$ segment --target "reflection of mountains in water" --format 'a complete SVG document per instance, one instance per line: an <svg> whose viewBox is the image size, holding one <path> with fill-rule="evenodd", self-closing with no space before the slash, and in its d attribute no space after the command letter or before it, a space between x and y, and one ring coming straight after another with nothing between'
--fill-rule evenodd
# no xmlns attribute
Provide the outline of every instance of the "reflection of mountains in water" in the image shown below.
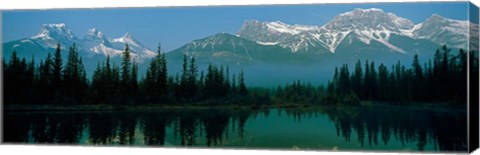
<svg viewBox="0 0 480 155"><path fill-rule="evenodd" d="M350 107L295 109L275 110L257 110L253 111L241 110L188 110L160 111L103 112L99 113L95 112L53 113L6 114L3 128L4 142L11 143L44 143L106 145L191 146L242 147L267 147L251 144L252 136L259 131L252 129L252 122L267 119L278 119L274 115L278 113L278 117L287 117L292 120L300 122L304 119L326 117L331 122L326 124L319 121L315 126L334 126L337 136L342 138L346 142L357 142L364 150L376 146L400 143L403 148L407 144L416 144L417 150L431 150L426 145L433 145L433 150L450 151L466 151L466 121L464 110L452 111L443 111L421 108L403 108L383 106L373 106L369 107ZM272 129L270 126L258 129ZM300 135L302 131L298 131Z"/></svg>

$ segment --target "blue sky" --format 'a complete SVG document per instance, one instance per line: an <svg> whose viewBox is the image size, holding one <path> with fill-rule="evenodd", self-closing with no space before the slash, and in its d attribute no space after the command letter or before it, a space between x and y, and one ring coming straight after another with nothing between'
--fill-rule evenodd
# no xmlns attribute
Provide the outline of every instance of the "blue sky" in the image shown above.
<svg viewBox="0 0 480 155"><path fill-rule="evenodd" d="M355 8L379 8L409 19L416 23L421 22L433 14L438 14L445 17L462 20L467 20L468 13L468 2L446 2L428 3L373 3L351 4L327 4L305 5L274 5L250 6L175 7L140 8L98 9L67 9L45 10L15 10L2 12L2 38L4 42L25 38L35 35L40 29L41 24L52 23L64 23L79 37L83 37L89 29L94 27L105 33L110 38L121 37L125 32L129 32L138 40L151 49L156 49L156 45L161 41L165 50L170 51L192 40L223 32L234 34L238 31L246 19L255 19L263 21L273 21L278 20L290 24L315 25L322 25L329 21L337 14L350 11Z"/></svg>

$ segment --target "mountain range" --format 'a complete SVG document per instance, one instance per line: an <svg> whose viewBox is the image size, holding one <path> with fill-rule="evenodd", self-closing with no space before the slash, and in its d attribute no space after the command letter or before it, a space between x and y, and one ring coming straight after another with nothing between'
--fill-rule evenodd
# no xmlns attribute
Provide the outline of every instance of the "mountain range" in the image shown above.
<svg viewBox="0 0 480 155"><path fill-rule="evenodd" d="M255 20L247 20L237 34L240 37L255 41L260 44L269 45L278 45L282 47L291 49L292 52L305 53L336 53L343 44L347 46L359 42L369 47L374 41L385 47L393 52L406 53L419 51L420 47L407 47L394 38L405 38L429 42L440 45L446 44L452 47L461 48L467 47L468 39L469 22L445 18L435 14L431 16L423 22L416 24L406 18L400 17L392 13L387 13L380 9L373 8L371 9L354 9L353 11L340 14L336 16L329 22L322 26L290 25L278 21L270 22L263 22Z"/></svg>
<svg viewBox="0 0 480 155"><path fill-rule="evenodd" d="M132 58L138 62L142 62L147 59L154 57L157 53L152 51L144 46L129 33L125 33L122 37L116 38L107 38L105 34L95 28L89 29L85 35L81 38L76 36L65 24L62 23L58 24L43 24L37 34L31 37L27 38L4 43L3 45L4 57L7 58L13 50L17 51L19 55L27 58L34 57L44 58L48 52L53 52L59 42L63 51L68 51L68 47L72 46L74 42L81 56L87 58L92 58L100 56L108 56L115 57L121 55L128 43Z"/></svg>
<svg viewBox="0 0 480 155"><path fill-rule="evenodd" d="M467 48L469 39L469 32L478 32L478 25L474 26L468 21L449 19L436 14L432 15L424 21L416 24L410 20L376 8L369 9L357 9L336 15L333 19L323 25L292 25L277 21L260 21L252 19L246 20L236 34L220 33L194 40L174 50L167 52L167 59L177 64L181 63L183 55L195 56L200 64L215 63L238 66L260 63L265 64L303 64L307 63L320 64L324 66L337 66L341 63L352 63L357 59L368 59L392 64L399 60L409 60L404 62L409 63L414 53L426 58L432 58L434 50L445 44L454 49ZM90 29L83 37L78 37L64 24L44 24L37 35L27 38L3 43L3 50L4 58L8 59L12 51L16 50L20 55L29 59L33 55L37 58L44 58L47 52L53 52L58 42L64 50L75 42L83 58L101 60L106 56L119 57L125 48L125 44L129 45L133 59L141 64L158 54L144 46L129 33L119 38L109 38L102 32L94 28ZM478 48L478 38L470 38L476 40Z"/></svg>

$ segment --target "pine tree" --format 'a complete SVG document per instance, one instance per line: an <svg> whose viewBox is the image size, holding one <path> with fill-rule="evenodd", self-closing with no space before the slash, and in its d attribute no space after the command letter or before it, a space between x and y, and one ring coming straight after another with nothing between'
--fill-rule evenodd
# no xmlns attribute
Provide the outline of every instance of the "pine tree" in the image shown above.
<svg viewBox="0 0 480 155"><path fill-rule="evenodd" d="M204 98L204 92L200 90L204 90L205 85L204 80L205 82L203 69L200 73L200 77L198 83L198 90L199 90L197 94L197 95L199 99L199 100L203 100Z"/></svg>
<svg viewBox="0 0 480 155"><path fill-rule="evenodd" d="M116 87L118 83L117 82L119 81L117 72L114 71L115 67L110 64L110 57L111 56L107 55L104 68L102 70L102 80L104 84L103 88L105 93L104 95L106 101L112 101L112 98L114 98L116 94L117 89ZM113 104L113 102L109 102L108 104Z"/></svg>
<svg viewBox="0 0 480 155"><path fill-rule="evenodd" d="M376 93L377 87L377 74L375 68L375 63L372 61L370 65L370 71L369 76L370 80L369 85L370 94L369 98L372 99L376 99L377 97L377 91Z"/></svg>
<svg viewBox="0 0 480 155"><path fill-rule="evenodd" d="M85 67L84 65L81 57L79 57L79 61L78 63L80 80L79 81L79 99L80 101L84 101L85 97L86 97L87 91L89 87L89 83L86 74Z"/></svg>
<svg viewBox="0 0 480 155"><path fill-rule="evenodd" d="M135 101L138 98L136 98L138 94L138 82L137 78L138 74L138 66L134 61L132 64L131 76L129 84L130 83L129 93L132 99Z"/></svg>
<svg viewBox="0 0 480 155"><path fill-rule="evenodd" d="M110 78L110 82L109 80L110 85L108 89L108 91L110 95L108 101L109 99L110 104L114 104L123 103L122 96L123 96L121 90L124 86L122 85L121 84L120 68L114 64L113 64L111 68L111 72L109 76Z"/></svg>
<svg viewBox="0 0 480 155"><path fill-rule="evenodd" d="M197 98L195 97L197 90L197 75L198 73L194 55L190 59L190 61L188 69L187 86L187 93L188 91L187 97L191 99L192 98Z"/></svg>
<svg viewBox="0 0 480 155"><path fill-rule="evenodd" d="M239 74L239 94L242 95L247 95L248 93L245 83L244 74L243 69Z"/></svg>
<svg viewBox="0 0 480 155"><path fill-rule="evenodd" d="M433 65L434 70L434 74L437 76L439 75L441 66L442 58L440 57L442 57L439 49L436 49L434 56L434 67Z"/></svg>
<svg viewBox="0 0 480 155"><path fill-rule="evenodd" d="M445 45L443 45L442 48L443 54L442 61L442 65L441 69L444 74L448 73L449 69L449 54L451 50L452 49L450 49Z"/></svg>
<svg viewBox="0 0 480 155"><path fill-rule="evenodd" d="M130 59L130 54L129 49L130 51L128 44L127 45L126 43L124 52L122 54L122 67L121 78L121 82L122 90L121 90L123 95L127 95L128 97L128 89L130 86L130 72L131 74L130 68L131 64Z"/></svg>
<svg viewBox="0 0 480 155"><path fill-rule="evenodd" d="M67 61L67 63L64 70L63 77L65 84L64 90L65 96L61 95L61 96L65 97L65 100L61 98L60 97L59 102L68 103L79 103L84 96L87 83L85 75L86 75L84 67L82 60L78 54L77 49L75 44L73 44L69 49L69 53Z"/></svg>
<svg viewBox="0 0 480 155"><path fill-rule="evenodd" d="M53 72L52 68L53 64L52 63L51 55L49 52L45 60L40 62L39 73L39 82L37 90L39 98L39 102L45 104L52 100L53 92L52 82L53 80Z"/></svg>
<svg viewBox="0 0 480 155"><path fill-rule="evenodd" d="M53 78L52 85L53 83L53 88L59 90L57 89L61 88L62 78L63 62L61 54L61 47L60 43L57 43L57 46L54 54L53 65Z"/></svg>
<svg viewBox="0 0 480 155"><path fill-rule="evenodd" d="M163 88L161 87L157 87L158 83L159 74L160 66L159 62L161 55L160 47L159 45L157 56L153 59L151 61L146 73L146 76L144 82L144 90L143 90L145 93L146 101L151 103L151 102L155 103L159 100L158 98L162 96L162 92L159 90Z"/></svg>
<svg viewBox="0 0 480 155"><path fill-rule="evenodd" d="M381 63L378 68L378 90L377 88L378 95L378 99L383 101L387 100L390 94L387 93L390 92L389 87L388 89L389 84L388 77L388 71L386 66L382 63Z"/></svg>
<svg viewBox="0 0 480 155"><path fill-rule="evenodd" d="M348 94L351 89L350 88L350 81L349 77L350 77L349 73L348 66L349 65L345 64L340 68L340 72L338 76L338 80L336 86L337 84L337 94L343 96Z"/></svg>
<svg viewBox="0 0 480 155"><path fill-rule="evenodd" d="M412 89L413 99L418 101L423 100L422 98L424 90L423 89L424 79L423 70L419 62L418 56L419 55L415 54L413 60L412 65L414 76L412 87Z"/></svg>
<svg viewBox="0 0 480 155"><path fill-rule="evenodd" d="M99 104L105 102L105 98L101 97L107 95L105 92L104 88L105 86L104 79L104 73L101 66L100 67L100 63L98 63L96 68L93 73L92 78L90 94L90 102Z"/></svg>
<svg viewBox="0 0 480 155"><path fill-rule="evenodd" d="M146 90L145 91L147 95L148 100L155 103L164 102L167 96L168 92L168 90L170 90L168 85L173 84L168 82L167 65L166 61L165 54L161 52L161 45L159 44L157 56L152 60L146 74L145 85Z"/></svg>
<svg viewBox="0 0 480 155"><path fill-rule="evenodd" d="M188 63L187 55L185 54L184 53L183 60L182 70L181 74L179 90L180 96L182 99L186 99L188 92L188 81L190 76L189 76Z"/></svg>
<svg viewBox="0 0 480 155"><path fill-rule="evenodd" d="M225 77L225 82L224 84L225 90L227 93L228 94L230 90L230 85L231 87L230 82L230 77L229 79L230 75L229 68L227 65Z"/></svg>
<svg viewBox="0 0 480 155"><path fill-rule="evenodd" d="M237 94L237 92L236 77L234 73L232 76L231 88L231 92L235 94L236 92Z"/></svg>
<svg viewBox="0 0 480 155"><path fill-rule="evenodd" d="M162 53L160 57L159 56L158 65L160 66L159 69L159 76L157 82L158 80L158 86L160 89L160 96L166 96L169 90L168 91L167 79L168 75L167 70L167 62L166 58L165 53Z"/></svg>
<svg viewBox="0 0 480 155"><path fill-rule="evenodd" d="M362 92L362 84L363 74L361 65L361 61L359 60L358 59L355 65L355 70L353 74L351 79L352 83L351 82L353 90L357 95L362 96L361 94Z"/></svg>

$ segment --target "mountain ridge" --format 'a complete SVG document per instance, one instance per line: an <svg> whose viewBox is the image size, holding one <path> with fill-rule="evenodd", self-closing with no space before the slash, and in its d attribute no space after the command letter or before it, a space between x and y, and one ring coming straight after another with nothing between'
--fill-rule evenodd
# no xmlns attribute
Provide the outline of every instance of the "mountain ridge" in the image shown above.
<svg viewBox="0 0 480 155"><path fill-rule="evenodd" d="M42 57L46 55L46 53L53 51L60 42L62 50L68 50L68 47L76 43L76 46L83 57L109 56L114 57L120 56L124 50L126 44L128 44L131 52L132 59L137 62L142 63L147 59L154 57L157 53L144 46L138 41L128 32L123 36L118 38L109 38L102 32L95 28L90 28L82 38L78 37L63 23L58 23L54 24L42 24L40 30L36 35L26 38L3 43L3 53L8 56L14 50L19 50L24 57L38 56ZM28 47L30 48L22 48L22 46Z"/></svg>
<svg viewBox="0 0 480 155"><path fill-rule="evenodd" d="M457 48L465 48L468 41L468 29L470 22L446 18L439 15L433 14L423 22L416 24L407 19L390 12L385 12L381 9L375 8L364 9L356 8L351 11L338 14L329 21L323 25L310 25L288 24L278 20L268 22L251 19L246 20L239 30L236 35L220 33L194 40L167 53L195 53L195 50L205 53L209 59L222 57L236 63L252 61L279 62L283 61L275 60L277 55L287 56L297 60L290 60L286 62L304 61L306 56L312 59L331 54L342 53L341 55L348 56L350 51L351 55L356 56L362 53L370 53L374 52L381 53L417 54L423 51L432 50L444 44ZM76 42L81 55L88 58L102 56L108 56L115 57L121 55L125 47L125 43L129 45L132 59L141 64L157 54L135 39L131 33L126 32L121 38L111 38L96 28L89 29L83 37L78 37L63 23L43 24L37 34L28 38L3 43L6 56L14 49L21 50L25 57L36 56L42 57L55 48L58 43L62 44L62 50ZM414 42L416 45L410 45L405 42ZM284 54L288 50L292 54ZM226 43L223 39L231 40ZM266 52L272 56L265 56ZM205 50L207 46L211 49ZM426 45L421 46L416 44Z"/></svg>
<svg viewBox="0 0 480 155"><path fill-rule="evenodd" d="M361 41L368 44L373 40L380 42L384 45L395 51L402 53L408 53L405 50L389 42L389 38L392 34L405 36L414 39L429 39L440 45L443 44L449 44L457 48L466 48L468 36L468 21L450 19L434 14L419 24L415 24L408 19L396 15L390 12L385 12L381 9L376 8L364 9L356 8L349 12L342 13L337 15L333 19L321 26L311 25L290 25L282 22L282 27L276 27L270 25L278 25L278 21L268 22L263 22L255 20L246 20L236 35L263 44L265 43L277 45L291 49L293 53L300 52L328 52L335 53L338 45L351 33L356 33ZM318 45L326 48L328 51L317 50ZM438 35L427 35L438 29L443 31L434 33ZM432 26L438 26L432 29Z"/></svg>

